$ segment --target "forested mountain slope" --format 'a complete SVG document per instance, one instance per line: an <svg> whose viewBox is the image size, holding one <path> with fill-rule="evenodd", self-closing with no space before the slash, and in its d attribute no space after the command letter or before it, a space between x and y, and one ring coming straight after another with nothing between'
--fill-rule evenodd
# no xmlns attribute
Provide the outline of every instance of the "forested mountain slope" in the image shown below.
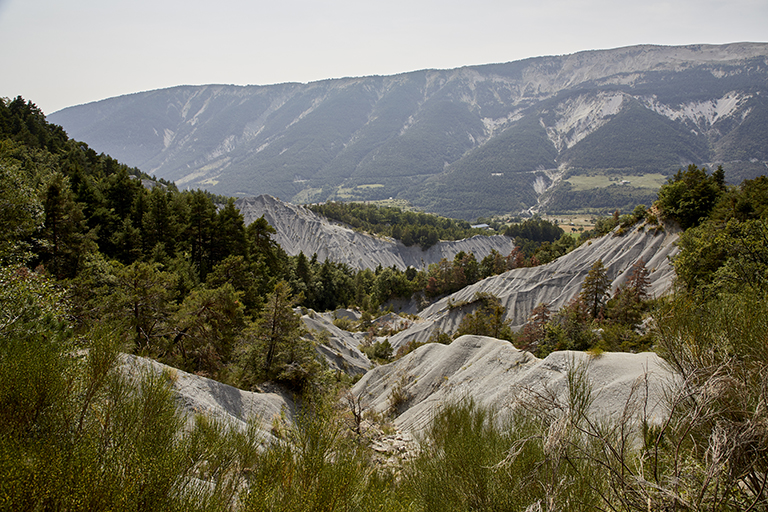
<svg viewBox="0 0 768 512"><path fill-rule="evenodd" d="M185 86L133 94L64 109L49 116L76 138L146 172L174 181L180 188L205 188L216 193L239 196L268 194L296 203L327 200L403 198L424 209L454 218L472 219L494 213L516 213L536 206L548 210L630 210L637 204L650 204L666 176L684 165L722 163L732 184L764 173L768 155L764 142L768 137L768 43L739 43L719 46L701 45L670 47L646 45L447 70L423 70L391 76L376 76L262 86Z"/></svg>

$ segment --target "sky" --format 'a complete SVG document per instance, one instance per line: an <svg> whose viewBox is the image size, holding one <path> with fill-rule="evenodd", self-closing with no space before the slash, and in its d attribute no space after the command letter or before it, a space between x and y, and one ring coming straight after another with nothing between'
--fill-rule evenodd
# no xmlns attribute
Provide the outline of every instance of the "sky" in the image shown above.
<svg viewBox="0 0 768 512"><path fill-rule="evenodd" d="M182 85L212 84L263 85L287 82L307 82L340 77L396 74L421 69L443 69L642 44L678 45L741 42L768 42L768 0L478 0L272 0L0 0L0 97L11 98L21 95L49 114L66 107L130 93Z"/></svg>

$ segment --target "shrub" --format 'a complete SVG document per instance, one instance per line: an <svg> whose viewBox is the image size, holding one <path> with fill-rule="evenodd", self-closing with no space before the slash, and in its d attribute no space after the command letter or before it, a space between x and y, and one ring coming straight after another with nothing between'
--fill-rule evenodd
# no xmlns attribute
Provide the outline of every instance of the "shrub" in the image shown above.
<svg viewBox="0 0 768 512"><path fill-rule="evenodd" d="M423 511L440 510L464 511L475 510L508 510L515 500L518 505L525 500L506 472L495 467L503 461L510 447L510 441L497 426L496 417L492 410L480 407L470 400L462 402L446 404L436 416L428 430L420 454L406 470L405 492L411 502Z"/></svg>
<svg viewBox="0 0 768 512"><path fill-rule="evenodd" d="M387 363L391 361L393 357L393 349L387 338L385 340L366 345L361 345L361 349L369 359L382 363Z"/></svg>
<svg viewBox="0 0 768 512"><path fill-rule="evenodd" d="M503 319L506 312L499 298L489 293L477 292L470 304L476 305L475 311L467 314L463 317L454 335L454 339L466 334L488 336L497 338L510 340L514 337L511 331L510 322Z"/></svg>
<svg viewBox="0 0 768 512"><path fill-rule="evenodd" d="M681 168L659 191L657 204L665 215L677 221L683 229L698 225L713 209L721 193L725 190L723 168L719 167L712 175L708 175L706 168L699 168L692 163L684 172Z"/></svg>
<svg viewBox="0 0 768 512"><path fill-rule="evenodd" d="M768 302L764 291L746 290L735 294L725 294L706 300L687 294L680 294L661 304L656 316L658 328L657 347L681 377L675 392L670 421L657 436L656 444L663 438L670 446L664 468L670 482L680 482L670 488L670 497L659 496L659 502L672 504L688 498L692 509L746 510L767 506L766 478L768 467L768 389L765 384L768 376Z"/></svg>
<svg viewBox="0 0 768 512"><path fill-rule="evenodd" d="M400 414L405 406L411 398L411 396L406 387L408 383L408 379L407 375L403 373L399 377L395 384L392 386L388 400L389 405L388 412L394 417Z"/></svg>
<svg viewBox="0 0 768 512"><path fill-rule="evenodd" d="M199 455L188 450L187 435L182 428L185 422L171 395L171 376L140 372L130 379L117 369L118 336L105 328L76 339L67 323L62 294L45 279L21 267L0 269L0 338L0 463L2 507L12 510L224 510L228 507L216 498L217 485L210 489L193 485Z"/></svg>
<svg viewBox="0 0 768 512"><path fill-rule="evenodd" d="M304 403L298 411L293 424L282 429L282 437L262 451L247 468L247 486L244 487L238 509L244 511L277 512L343 511L352 510L370 511L379 510L396 511L405 509L394 497L394 481L387 471L376 468L367 457L366 449L357 436L345 436L345 428L330 400L320 399Z"/></svg>
<svg viewBox="0 0 768 512"><path fill-rule="evenodd" d="M426 342L419 342L412 340L407 343L399 347L395 355L395 359L399 359L403 357L412 352L420 347L428 343Z"/></svg>
<svg viewBox="0 0 768 512"><path fill-rule="evenodd" d="M334 326L335 326L343 330L349 331L351 332L355 330L355 322L349 318L343 317L334 318L332 322Z"/></svg>

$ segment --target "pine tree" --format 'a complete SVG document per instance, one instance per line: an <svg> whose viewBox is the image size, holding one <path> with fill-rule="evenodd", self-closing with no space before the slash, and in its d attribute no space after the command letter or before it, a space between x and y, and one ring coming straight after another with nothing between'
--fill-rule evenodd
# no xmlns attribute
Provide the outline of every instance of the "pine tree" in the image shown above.
<svg viewBox="0 0 768 512"><path fill-rule="evenodd" d="M162 244L168 255L172 257L176 251L176 242L180 231L178 222L175 213L171 208L169 195L161 186L156 186L149 194L147 200L147 210L142 219L142 231L145 254L150 254L158 244Z"/></svg>
<svg viewBox="0 0 768 512"><path fill-rule="evenodd" d="M43 260L52 274L59 278L72 277L76 274L80 261L88 252L92 252L96 248L92 241L92 236L88 234L84 216L80 205L76 203L67 178L60 173L56 173L46 186L43 203L45 215L43 237L46 242L44 250L45 256Z"/></svg>
<svg viewBox="0 0 768 512"><path fill-rule="evenodd" d="M633 265L625 286L631 293L636 301L639 302L648 299L648 289L650 285L649 271L648 270L643 259L642 258Z"/></svg>
<svg viewBox="0 0 768 512"><path fill-rule="evenodd" d="M276 234L276 230L267 221L262 215L246 227L246 237L248 242L249 256L252 260L262 259L271 273L276 274L279 272L281 264L280 259L280 253L281 249L277 243L273 240L272 236Z"/></svg>
<svg viewBox="0 0 768 512"><path fill-rule="evenodd" d="M214 378L231 361L237 335L245 327L244 309L239 299L241 294L228 282L220 287L213 289L202 289L196 290L186 297L175 316L176 334L173 344L178 347L188 369L197 372L202 372Z"/></svg>
<svg viewBox="0 0 768 512"><path fill-rule="evenodd" d="M215 288L230 284L236 291L241 293L241 299L248 312L254 311L260 307L264 296L269 293L268 284L272 277L266 272L263 263L259 261L255 263L249 262L242 256L231 255L214 267L207 277L206 282L206 288Z"/></svg>
<svg viewBox="0 0 768 512"><path fill-rule="evenodd" d="M235 207L233 198L229 198L226 205L217 213L212 236L212 248L211 253L214 264L221 261L230 255L238 255L245 256L247 251L245 229L243 217L239 210Z"/></svg>
<svg viewBox="0 0 768 512"><path fill-rule="evenodd" d="M579 296L583 302L587 305L589 315L594 319L598 318L609 296L610 280L606 270L601 259L598 259L592 266L582 285Z"/></svg>
<svg viewBox="0 0 768 512"><path fill-rule="evenodd" d="M107 316L119 323L125 324L126 333L133 332L133 340L140 351L156 349L155 342L167 328L167 321L174 307L171 297L175 287L176 275L171 273L161 271L158 263L135 262L131 265L120 269L117 273L116 291L111 295L107 311Z"/></svg>
<svg viewBox="0 0 768 512"><path fill-rule="evenodd" d="M535 353L538 347L539 342L544 338L546 325L551 321L552 317L551 311L548 303L541 303L534 308L529 317L527 322L523 327L522 331L516 343L520 349L529 351Z"/></svg>
<svg viewBox="0 0 768 512"><path fill-rule="evenodd" d="M703 221L714 207L718 198L724 192L724 172L721 167L712 175L708 175L706 168L699 169L695 164L690 164L685 172L681 169L659 190L657 203L666 216L670 217L679 222L680 226L684 229L697 225Z"/></svg>
<svg viewBox="0 0 768 512"><path fill-rule="evenodd" d="M265 306L256 323L255 329L256 343L261 349L259 354L263 359L262 372L266 378L275 377L280 370L276 368L279 360L286 359L286 355L290 350L291 345L299 343L301 332L301 319L292 309L297 301L292 295L292 291L289 285L284 281L279 281L275 287L273 293L268 296Z"/></svg>
<svg viewBox="0 0 768 512"><path fill-rule="evenodd" d="M473 303L477 304L475 311L466 315L462 319L454 337L458 337L467 334L487 336L494 337L500 339L510 339L511 333L509 322L504 320L504 316L506 311L499 298L492 294L483 292L476 292L473 298Z"/></svg>
<svg viewBox="0 0 768 512"><path fill-rule="evenodd" d="M214 205L204 192L198 190L188 195L189 210L189 222L187 226L187 237L191 251L192 262L197 268L201 279L205 279L211 268L211 247L216 213Z"/></svg>
<svg viewBox="0 0 768 512"><path fill-rule="evenodd" d="M316 357L316 353L312 342L302 337L304 332L301 316L293 311L293 306L302 298L292 296L292 290L286 281L279 281L269 296L261 313L251 327L246 330L243 348L244 357L241 386L250 387L262 380L274 380L282 383L299 392L307 390L316 380L316 376L322 368Z"/></svg>

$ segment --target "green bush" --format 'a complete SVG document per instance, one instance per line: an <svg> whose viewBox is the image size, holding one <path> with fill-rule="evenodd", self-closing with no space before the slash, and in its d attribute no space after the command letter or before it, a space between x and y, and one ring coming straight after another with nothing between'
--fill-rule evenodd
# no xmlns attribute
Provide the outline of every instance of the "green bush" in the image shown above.
<svg viewBox="0 0 768 512"><path fill-rule="evenodd" d="M265 512L269 511L282 512L369 510L394 510L378 508L387 498L387 492L381 490L382 482L370 469L363 447L344 435L344 427L328 402L316 401L302 407L296 417L294 423L281 431L279 439L260 455L249 469L248 485L242 496L241 510Z"/></svg>
<svg viewBox="0 0 768 512"><path fill-rule="evenodd" d="M0 269L0 415L0 507L4 510L225 510L229 507L218 491L221 485L203 486L194 484L201 455L190 451L187 441L191 435L183 430L185 419L177 408L170 389L170 376L139 372L133 377L127 377L117 365L118 335L104 328L76 339L66 320L63 294L44 278L21 267Z"/></svg>
<svg viewBox="0 0 768 512"><path fill-rule="evenodd" d="M580 433L589 403L589 389L583 373L573 370L570 374L572 394L562 402L546 402L532 397L525 409L519 409L510 417L501 418L491 409L479 406L470 399L444 405L429 427L419 455L407 469L402 492L417 511L565 510L570 511L594 510L607 505L599 495L608 489L600 476L600 467L584 455L589 436Z"/></svg>
<svg viewBox="0 0 768 512"><path fill-rule="evenodd" d="M476 292L471 303L466 304L474 306L474 311L467 314L463 317L454 335L454 339L466 334L488 336L503 339L511 340L513 337L510 326L510 321L505 321L503 318L506 311L499 298L492 294L483 292Z"/></svg>
<svg viewBox="0 0 768 512"><path fill-rule="evenodd" d="M385 364L389 362L393 359L393 349L387 338L386 340L376 342L368 345L361 345L361 350L373 361Z"/></svg>
<svg viewBox="0 0 768 512"><path fill-rule="evenodd" d="M746 289L736 293L704 299L699 295L680 293L660 304L655 316L658 327L656 348L680 376L671 396L671 418L652 440L651 449L658 452L648 470L658 475L654 481L666 484L653 498L659 509L685 503L692 510L743 510L765 507L768 503L765 480L768 469L768 415L764 404L768 402L768 390L765 385L768 374L768 299L764 291Z"/></svg>
<svg viewBox="0 0 768 512"><path fill-rule="evenodd" d="M683 229L698 225L714 208L718 198L725 191L723 170L721 166L710 176L705 168L700 169L692 163L684 172L681 168L659 191L657 204L665 215L677 221Z"/></svg>
<svg viewBox="0 0 768 512"><path fill-rule="evenodd" d="M343 317L334 318L332 322L334 326L335 326L343 330L350 331L350 332L355 330L355 322L349 318Z"/></svg>
<svg viewBox="0 0 768 512"><path fill-rule="evenodd" d="M428 431L423 450L407 471L406 490L418 510L428 511L437 510L453 511L488 510L507 510L514 504L523 503L524 497L518 495L519 489L512 487L506 471L496 468L505 458L511 445L510 440L497 426L495 414L490 410L483 408L469 400L463 403L446 404L435 418Z"/></svg>

